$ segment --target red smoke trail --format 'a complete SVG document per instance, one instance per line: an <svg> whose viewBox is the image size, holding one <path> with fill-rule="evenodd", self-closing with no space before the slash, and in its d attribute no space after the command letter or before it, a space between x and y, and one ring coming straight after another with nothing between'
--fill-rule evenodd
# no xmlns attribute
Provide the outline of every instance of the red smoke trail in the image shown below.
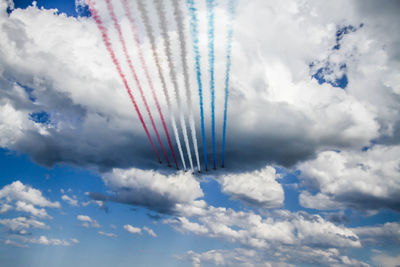
<svg viewBox="0 0 400 267"><path fill-rule="evenodd" d="M87 3L93 19L94 19L102 35L103 40L106 47L119 74L121 78L129 96L134 107L138 115L143 127L150 142L160 163L161 160L145 123L132 93L125 76L122 71L120 64L114 53L107 31L103 24L97 9L95 7L95 2L92 0L87 0Z"/></svg>
<svg viewBox="0 0 400 267"><path fill-rule="evenodd" d="M154 88L152 80L150 76L149 71L144 59L143 52L141 48L140 42L135 25L135 21L134 20L128 4L127 0L122 0L122 4L123 4L125 10L125 14L129 20L134 37L137 49L139 51L139 55L141 63L145 72L146 77L150 88L160 116L163 126L165 132L167 137L168 143L172 153L173 158L175 162L177 170L179 168L178 165L175 153L170 138L169 132L167 128L163 114L157 97Z"/></svg>
<svg viewBox="0 0 400 267"><path fill-rule="evenodd" d="M152 125L157 137L159 143L162 149L164 155L167 161L168 165L170 165L170 163L164 147L162 143L152 115L145 96L141 85L129 55L120 25L116 16L112 5L111 0L106 0L107 6L109 12L115 27L118 33L119 37L126 59L126 60L131 71L140 93Z"/></svg>

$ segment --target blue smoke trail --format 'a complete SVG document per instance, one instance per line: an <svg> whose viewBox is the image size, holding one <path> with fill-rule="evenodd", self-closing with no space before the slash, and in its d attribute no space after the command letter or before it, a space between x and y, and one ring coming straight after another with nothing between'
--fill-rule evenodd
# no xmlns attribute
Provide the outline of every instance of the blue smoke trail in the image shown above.
<svg viewBox="0 0 400 267"><path fill-rule="evenodd" d="M207 6L208 28L208 56L209 62L210 82L211 104L212 135L213 157L213 166L216 170L216 161L215 140L215 91L214 68L215 57L214 52L214 33L215 29L214 24L215 17L214 10L215 4L215 0L207 0Z"/></svg>
<svg viewBox="0 0 400 267"><path fill-rule="evenodd" d="M207 157L206 140L204 122L203 94L202 87L200 61L199 41L198 34L198 25L197 10L194 4L194 0L187 0L186 3L187 3L191 19L190 20L190 30L192 38L193 48L195 55L196 70L198 86L200 103L201 127L202 134L203 148L205 164L205 168L207 171Z"/></svg>
<svg viewBox="0 0 400 267"><path fill-rule="evenodd" d="M225 147L226 136L227 114L228 105L229 87L230 72L231 64L231 52L232 48L233 28L233 22L235 14L237 2L237 0L229 0L229 18L228 23L227 46L226 64L225 87L225 97L224 110L223 127L223 131L222 154L222 167L224 167L225 161Z"/></svg>

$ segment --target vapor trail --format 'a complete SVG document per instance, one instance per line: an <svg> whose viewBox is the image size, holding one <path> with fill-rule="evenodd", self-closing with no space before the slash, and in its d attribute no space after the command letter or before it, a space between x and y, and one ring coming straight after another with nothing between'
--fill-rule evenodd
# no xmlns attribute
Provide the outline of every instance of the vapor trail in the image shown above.
<svg viewBox="0 0 400 267"><path fill-rule="evenodd" d="M170 163L164 147L161 140L157 129L151 112L149 107L141 85L136 72L129 55L122 31L117 18L115 14L113 6L111 2L111 0L106 0L107 7L110 15L112 19L114 26L118 33L119 39L121 43L125 57L132 74L140 93L141 97L143 101L149 117L153 128L156 134L156 136L161 147L168 164L169 165L171 164Z"/></svg>
<svg viewBox="0 0 400 267"><path fill-rule="evenodd" d="M169 72L171 80L173 84L174 91L177 99L178 108L180 117L180 121L183 133L186 149L191 167L193 172L193 165L191 153L185 121L178 86L176 73L174 65L172 61L172 56L171 45L169 39L167 27L167 23L165 15L163 0L155 0L155 4L156 8L159 18L159 26L161 30L161 35L163 36L164 42L163 42L169 68Z"/></svg>
<svg viewBox="0 0 400 267"><path fill-rule="evenodd" d="M183 67L183 71L184 81L186 91L186 101L188 105L189 113L189 122L192 135L192 139L194 144L194 149L197 161L198 171L200 171L200 164L198 150L198 146L195 126L193 112L192 103L192 99L190 90L190 86L188 70L188 65L186 57L187 53L187 47L184 32L183 15L181 10L179 6L179 0L171 0L174 8L174 12L175 20L177 24L179 40L180 40L181 56L182 63Z"/></svg>
<svg viewBox="0 0 400 267"><path fill-rule="evenodd" d="M199 96L200 107L201 127L202 136L203 150L205 165L205 169L207 170L208 163L207 162L207 156L206 139L204 122L204 118L203 97L201 76L200 57L199 44L198 29L198 25L197 10L194 4L194 0L186 0L188 7L190 15L190 27L192 39L193 49L195 54L196 74L198 86Z"/></svg>
<svg viewBox="0 0 400 267"><path fill-rule="evenodd" d="M102 35L102 38L105 45L117 70L117 71L120 76L128 94L141 122L144 129L149 140L160 163L161 163L161 160L145 123L136 102L125 76L122 70L119 62L113 50L107 31L106 27L104 26L98 11L95 7L95 0L87 0L87 3L93 19L94 19Z"/></svg>
<svg viewBox="0 0 400 267"><path fill-rule="evenodd" d="M152 53L154 59L156 64L157 70L162 86L163 91L167 104L168 110L172 124L173 130L181 160L183 165L183 168L186 169L186 165L182 149L179 135L176 124L175 118L173 114L171 109L171 105L166 84L165 78L163 74L159 57L156 47L155 42L155 38L153 34L153 30L148 16L146 7L143 0L138 0L137 3L145 29L150 41Z"/></svg>
<svg viewBox="0 0 400 267"><path fill-rule="evenodd" d="M150 88L152 93L152 95L157 107L159 115L161 119L165 133L167 137L168 143L171 150L174 161L178 170L178 165L176 157L170 138L169 132L167 127L165 121L159 102L156 94L154 88L152 80L150 76L148 68L146 63L144 59L143 52L141 48L139 37L136 29L135 22L134 20L127 0L121 0L125 10L125 14L130 22L131 28L137 49L139 53L139 57L143 68Z"/></svg>
<svg viewBox="0 0 400 267"><path fill-rule="evenodd" d="M214 67L215 60L214 45L214 33L215 29L214 24L215 16L214 12L215 2L214 0L207 0L207 6L208 28L208 54L209 64L210 82L211 104L211 110L212 132L212 137L213 159L213 166L216 170L216 159L215 136L215 90Z"/></svg>
<svg viewBox="0 0 400 267"><path fill-rule="evenodd" d="M229 0L229 11L228 9L229 15L228 22L227 45L226 65L225 84L225 98L224 107L223 130L222 153L222 167L224 167L225 163L225 146L226 136L227 114L228 105L229 89L229 83L230 77L231 59L232 42L233 34L233 22L235 14L236 8L237 0Z"/></svg>

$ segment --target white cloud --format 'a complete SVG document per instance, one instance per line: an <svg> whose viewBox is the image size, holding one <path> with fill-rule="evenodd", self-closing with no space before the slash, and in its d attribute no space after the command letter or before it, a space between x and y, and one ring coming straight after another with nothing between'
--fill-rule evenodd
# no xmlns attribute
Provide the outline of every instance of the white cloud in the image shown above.
<svg viewBox="0 0 400 267"><path fill-rule="evenodd" d="M6 213L11 210L12 210L12 206L6 203L2 203L4 204L1 204L0 210L0 214L2 214Z"/></svg>
<svg viewBox="0 0 400 267"><path fill-rule="evenodd" d="M310 194L307 190L300 195L300 203L307 208L326 209L336 209L342 207L356 208L366 210L377 210L383 208L399 209L400 201L400 183L398 179L400 172L400 146L385 147L385 146L377 145L366 151L342 151L340 152L328 151L320 153L316 159L300 164L299 168L302 172L301 176L306 187L318 192L314 195Z"/></svg>
<svg viewBox="0 0 400 267"><path fill-rule="evenodd" d="M16 181L12 183L3 187L0 191L0 199L6 199L7 202L16 201L21 201L27 204L30 204L42 207L46 207L59 208L60 206L59 202L52 202L46 199L39 190L33 188L28 185L24 185L21 181Z"/></svg>
<svg viewBox="0 0 400 267"><path fill-rule="evenodd" d="M41 218L51 217L49 216L44 208L41 208L39 209L32 205L22 201L17 201L16 204L16 210L26 212L31 214L34 216Z"/></svg>
<svg viewBox="0 0 400 267"><path fill-rule="evenodd" d="M382 135L395 139L399 111L397 98L389 96L398 94L396 66L398 58L389 56L397 51L397 35L388 33L389 26L397 24L397 20L389 16L387 21L381 21L366 11L372 4L361 6L355 2L344 12L326 12L326 10L342 10L343 2L325 4L285 1L278 5L259 0L240 5L235 32L229 112L228 117L236 121L230 125L228 142L229 158L225 171L258 169L267 162L288 165L310 158L317 152L329 148L359 148ZM93 21L85 18L76 19L58 15L52 11L32 8L15 10L8 16L2 15L1 52L3 56L0 64L9 71L1 77L5 87L1 95L0 114L10 114L0 118L3 130L0 141L3 147L28 153L37 162L47 165L63 162L84 166L93 165L102 169L136 167L153 168L154 156L138 119L132 112L132 108ZM327 60L337 67L342 62L346 64L350 83L345 91L326 84L320 85L311 77L310 62ZM217 55L225 54L225 22L226 16L223 7L217 7L216 50ZM366 26L354 33L346 35L341 41L342 49L336 52L331 49L336 44L335 35L337 25L359 25L362 21ZM49 126L28 120L30 112L47 111L52 121ZM216 60L216 86L223 85L225 56ZM35 89L33 93L37 100L34 106L20 85L30 86ZM265 22L267 16L271 25L261 34L247 29L256 29ZM204 84L208 81L207 59L203 56L202 65ZM143 48L147 56L150 52L147 38L143 38ZM190 73L192 86L196 88L195 73L192 67ZM223 90L216 90L216 100L223 101ZM200 35L201 44L208 36L202 27ZM377 75L370 75L376 63L380 63ZM198 91L192 90L193 102L198 103ZM338 68L331 77L341 76L344 71ZM199 121L198 107L194 106L195 121ZM205 116L210 116L210 108L205 104ZM142 70L138 68L140 81L144 80ZM216 113L220 117L222 105L218 105ZM204 98L209 100L209 92L204 90ZM151 75L155 77L154 66L150 66ZM151 98L150 90L145 90L146 97ZM52 59L52 68L48 67L48 58ZM99 5L100 13L104 12L104 5ZM161 107L166 111L166 105L162 99ZM390 6L380 10L389 13ZM113 44L117 41L116 36L111 35ZM122 60L123 71L128 69ZM44 39L43 25L47 26ZM121 24L127 23L121 15ZM161 83L155 78L155 87ZM77 1L76 6L81 7L81 1ZM128 46L134 41L128 38ZM194 59L190 53L189 62ZM87 90L81 90L83 83ZM158 116L154 116L159 126ZM41 145L30 146L34 142Z"/></svg>
<svg viewBox="0 0 400 267"><path fill-rule="evenodd" d="M272 166L267 166L259 171L237 174L230 174L224 175L220 178L223 192L232 195L234 198L239 199L251 205L260 206L266 208L276 208L283 205L284 197L284 192L282 186L275 180L280 177L276 174L276 170Z"/></svg>
<svg viewBox="0 0 400 267"><path fill-rule="evenodd" d="M54 246L69 246L72 244L69 241L61 239L57 239L53 238L49 239L45 236L44 237L43 235L38 238L25 239L27 240L25 241L33 244L47 245Z"/></svg>
<svg viewBox="0 0 400 267"><path fill-rule="evenodd" d="M72 198L66 195L62 195L61 199L62 197L62 201L63 200L69 204L69 205L77 207L79 206L79 203L77 199L75 198L77 197L73 198Z"/></svg>
<svg viewBox="0 0 400 267"><path fill-rule="evenodd" d="M101 231L97 232L101 235L105 236L110 237L116 238L117 236L117 235L113 233L109 233Z"/></svg>
<svg viewBox="0 0 400 267"><path fill-rule="evenodd" d="M131 204L144 206L154 210L167 213L174 211L177 203L189 203L202 196L204 196L199 183L192 174L183 172L164 174L150 170L130 169L126 170L120 169L113 169L113 171L103 175L103 179L109 188L117 194L109 196L92 194L90 196L97 200L107 200Z"/></svg>
<svg viewBox="0 0 400 267"><path fill-rule="evenodd" d="M97 221L86 215L78 215L77 218L77 220L81 221L83 223L81 224L83 227L90 228L88 227L98 228L100 227L99 223Z"/></svg>
<svg viewBox="0 0 400 267"><path fill-rule="evenodd" d="M151 229L146 226L142 227L142 230L146 232L150 235L154 237L157 237L157 234Z"/></svg>
<svg viewBox="0 0 400 267"><path fill-rule="evenodd" d="M396 179L399 154L400 109L399 64L398 5L394 0L383 3L355 1L310 2L304 1L255 1L241 1L236 20L229 111L230 117L226 172L247 173L271 163L288 166L318 156L316 160L300 164L306 187L300 198L302 206L324 209L351 207L367 210L385 208L399 209L399 186ZM109 171L103 180L115 194L102 199L143 206L165 213L176 212L181 219L169 222L187 231L232 240L251 247L266 247L271 243L313 245L320 243L333 249L309 253L297 248L294 253L330 259L341 256L336 247L359 247L360 241L355 230L327 222L317 215L308 217L303 214L294 214L285 219L264 218L257 214L213 207L198 199L203 196L199 183L191 174L165 174L163 167L155 172L140 171L140 168L153 169L154 155L112 65L93 21L85 18L69 18L48 10L41 10L35 7L16 10L9 15L5 11L5 1L0 3L0 68L8 71L0 73L0 147L27 153L34 161L49 166L62 162L84 167L92 166ZM260 186L265 176L245 184L255 191L249 192L237 181L227 178L224 189L235 197L242 199L246 198L269 207L278 207L283 200L279 185L267 176L268 184L276 191L270 195ZM59 207L59 203L49 201L32 189L16 182L0 190L4 199L41 207ZM311 77L310 62L328 63L335 67L326 79L332 81L345 73L339 67L345 63L349 83L345 91L327 84L320 85ZM216 16L216 55L223 55L225 47L224 11L217 7L222 16ZM333 51L337 27L344 25L357 25L361 23L366 26L342 38L340 51ZM43 110L49 113L51 123L46 125L29 121L29 114ZM217 89L223 81L224 56L216 60ZM208 82L207 57L202 58L203 84ZM32 87L37 101L33 104L21 85ZM367 152L356 152L372 141L379 144ZM205 26L200 33L201 44L207 41ZM223 90L216 90L216 101L223 99ZM267 19L268 23L261 34L257 30ZM197 90L192 90L194 103L198 103ZM143 46L148 54L148 40L144 37ZM195 105L196 122L200 122L198 109ZM205 104L205 115L209 118L210 108ZM204 89L204 98L208 101L209 91ZM76 7L83 7L82 1L76 0ZM192 87L196 88L191 69ZM344 260L327 263L345 264ZM343 152L325 152L338 149ZM202 47L202 55L208 52ZM202 5L200 15L205 13Z"/></svg>
<svg viewBox="0 0 400 267"><path fill-rule="evenodd" d="M45 229L49 229L49 228L46 224L42 222L32 218L22 217L18 217L14 218L0 219L0 224L4 226L12 232L18 234L22 234L22 235L30 233L27 230L31 228Z"/></svg>
<svg viewBox="0 0 400 267"><path fill-rule="evenodd" d="M123 228L127 231L132 234L140 234L142 233L141 229L128 224L124 225Z"/></svg>
<svg viewBox="0 0 400 267"><path fill-rule="evenodd" d="M228 208L208 206L206 205L201 208L197 208L199 212L194 213L192 209L183 208L180 211L181 216L174 219L167 219L163 220L164 223L171 224L176 230L221 239L259 249L269 248L272 244L312 246L320 246L336 248L350 247L359 248L362 246L358 236L352 229L336 225L331 222L324 220L320 215L313 215L303 212L292 213L288 212L278 212L274 213L277 218L271 217L264 218L260 215L253 212L235 211ZM190 213L185 214L186 210ZM190 217L196 220L190 220Z"/></svg>
<svg viewBox="0 0 400 267"><path fill-rule="evenodd" d="M179 227L175 228L179 231L183 232L187 232L201 235L202 234L206 234L210 231L205 226L195 222L190 222L187 218L183 217L179 217L174 220L175 219L167 219L163 221L164 223L175 224L179 224Z"/></svg>
<svg viewBox="0 0 400 267"><path fill-rule="evenodd" d="M254 267L290 267L302 265L331 266L357 266L368 267L368 264L349 258L346 256L342 255L340 251L336 249L320 249L303 246L295 249L284 247L280 247L272 248L267 251L263 251L244 248L238 248L231 250L224 249L218 250L211 250L200 253L189 251L182 255L177 256L178 259L183 260L190 261L193 267L206 266L231 266Z"/></svg>

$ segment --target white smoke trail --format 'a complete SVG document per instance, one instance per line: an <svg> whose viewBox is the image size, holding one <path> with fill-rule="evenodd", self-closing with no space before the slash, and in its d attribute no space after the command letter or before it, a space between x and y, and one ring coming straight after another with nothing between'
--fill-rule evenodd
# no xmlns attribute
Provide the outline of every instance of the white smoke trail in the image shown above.
<svg viewBox="0 0 400 267"><path fill-rule="evenodd" d="M137 3L138 9L140 12L143 24L144 24L147 35L150 41L152 53L157 69L159 77L161 82L164 95L167 103L168 111L172 124L173 130L181 160L183 165L184 170L186 170L186 165L182 150L181 143L179 135L176 124L175 118L171 109L171 105L167 88L164 75L163 75L159 57L158 54L155 43L155 39L153 33L153 29L150 22L145 4L145 0L138 0Z"/></svg>
<svg viewBox="0 0 400 267"><path fill-rule="evenodd" d="M165 16L164 4L163 3L164 0L154 0L159 19L159 26L161 30L161 34L164 40L163 44L165 52L167 56L167 60L169 68L169 72L171 80L173 84L174 89L177 100L178 108L180 117L180 121L184 138L186 148L188 156L192 171L193 171L193 165L190 147L188 137L186 125L182 108L178 85L176 77L177 77L174 65L172 61L172 57L171 46L168 34L166 17Z"/></svg>
<svg viewBox="0 0 400 267"><path fill-rule="evenodd" d="M189 121L192 138L194 145L194 149L197 161L198 171L200 171L200 165L197 139L195 126L193 112L189 78L188 69L188 65L186 57L187 53L187 48L186 41L184 33L184 28L182 11L180 9L178 0L171 0L174 8L174 14L177 25L181 51L181 58L183 66L183 72L186 96L187 103L189 112Z"/></svg>

